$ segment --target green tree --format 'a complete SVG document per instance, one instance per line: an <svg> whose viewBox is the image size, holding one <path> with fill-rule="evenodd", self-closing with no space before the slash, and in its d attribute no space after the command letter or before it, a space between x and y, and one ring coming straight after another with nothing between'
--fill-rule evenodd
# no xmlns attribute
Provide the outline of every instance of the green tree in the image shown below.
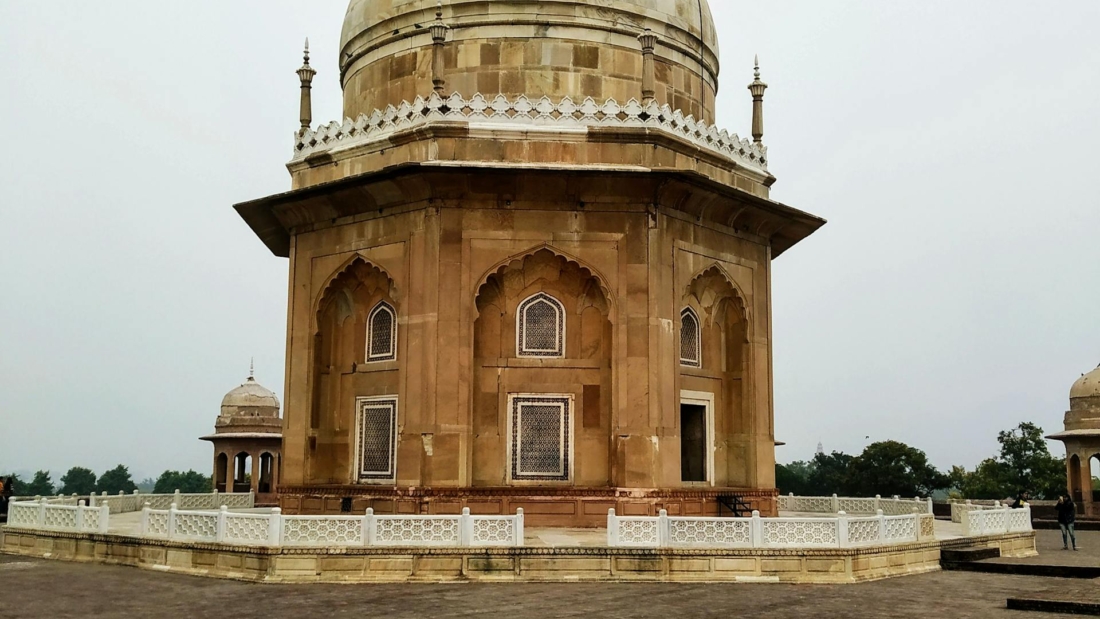
<svg viewBox="0 0 1100 619"><path fill-rule="evenodd" d="M203 475L192 470L186 472L172 471L168 470L162 473L155 483L154 494L171 494L177 489L182 493L208 493L213 491L213 483L211 477Z"/></svg>
<svg viewBox="0 0 1100 619"><path fill-rule="evenodd" d="M929 463L926 454L922 451L897 441L881 441L867 446L863 452L849 463L845 491L853 496L896 495L909 497L916 496L930 496L934 491L949 486L949 479Z"/></svg>
<svg viewBox="0 0 1100 619"><path fill-rule="evenodd" d="M828 496L833 494L846 495L850 494L849 483L849 468L855 457L845 453L835 451L829 454L817 453L811 463L812 468L806 495L811 496Z"/></svg>
<svg viewBox="0 0 1100 619"><path fill-rule="evenodd" d="M18 475L11 474L0 476L0 481L7 483L10 477L12 485L12 496L35 496L32 494L27 492L27 484L21 480Z"/></svg>
<svg viewBox="0 0 1100 619"><path fill-rule="evenodd" d="M81 467L72 467L61 479L61 487L58 493L69 495L69 494L88 495L96 491L96 475L89 469Z"/></svg>
<svg viewBox="0 0 1100 619"><path fill-rule="evenodd" d="M974 499L1003 499L1016 496L1019 492L1028 491L1034 499L1052 500L1066 490L1066 473L1064 461L1051 455L1044 439L1042 428L1026 421L1013 429L999 433L1000 452L997 458L989 458L980 463L973 472L967 472L959 467L953 469L952 482L964 497Z"/></svg>
<svg viewBox="0 0 1100 619"><path fill-rule="evenodd" d="M781 494L793 493L799 496L807 496L811 492L810 477L813 471L812 463L801 461L796 461L786 465L776 463L776 485Z"/></svg>
<svg viewBox="0 0 1100 619"><path fill-rule="evenodd" d="M55 494L56 490L49 472L40 470L36 472L32 481L26 485L24 491L26 496L50 496Z"/></svg>
<svg viewBox="0 0 1100 619"><path fill-rule="evenodd" d="M138 488L132 479L128 467L120 464L113 469L107 471L101 475L96 484L96 492L105 492L111 495L117 494L120 492L131 493Z"/></svg>

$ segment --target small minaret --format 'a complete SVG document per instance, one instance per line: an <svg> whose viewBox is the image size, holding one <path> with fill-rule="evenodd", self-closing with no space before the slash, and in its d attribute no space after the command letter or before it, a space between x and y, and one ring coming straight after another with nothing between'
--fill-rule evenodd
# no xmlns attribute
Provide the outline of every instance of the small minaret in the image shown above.
<svg viewBox="0 0 1100 619"><path fill-rule="evenodd" d="M643 57L642 78L642 105L647 106L654 101L655 95L655 66L654 55L655 49L658 39L657 35L647 28L638 38L641 44Z"/></svg>
<svg viewBox="0 0 1100 619"><path fill-rule="evenodd" d="M430 32L433 42L432 73L433 90L442 97L444 95L445 81L443 76L444 70L443 52L448 26L444 23L442 18L443 14L442 0L437 3L436 19L430 27Z"/></svg>
<svg viewBox="0 0 1100 619"><path fill-rule="evenodd" d="M304 65L297 71L301 84L301 101L300 110L301 132L304 132L310 128L312 120L311 89L311 83L317 72L309 65L309 42L307 37L305 42L304 57Z"/></svg>
<svg viewBox="0 0 1100 619"><path fill-rule="evenodd" d="M769 86L760 79L760 69L758 55L754 60L755 65L754 70L754 80L748 87L753 97L752 135L755 143L762 143L762 139L764 134L763 101L765 91Z"/></svg>

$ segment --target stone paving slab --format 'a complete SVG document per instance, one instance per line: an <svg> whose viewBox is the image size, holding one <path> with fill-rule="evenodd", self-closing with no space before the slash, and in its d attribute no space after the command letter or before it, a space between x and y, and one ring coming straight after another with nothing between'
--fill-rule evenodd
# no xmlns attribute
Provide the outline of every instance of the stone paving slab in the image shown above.
<svg viewBox="0 0 1100 619"><path fill-rule="evenodd" d="M1035 557L1019 558L1000 558L983 561L983 563L1005 563L1017 565L1049 565L1091 567L1100 567L1100 531L1085 531L1077 532L1077 538L1079 551L1062 551L1061 531L1039 530L1036 534L1036 548L1039 554Z"/></svg>
<svg viewBox="0 0 1100 619"><path fill-rule="evenodd" d="M377 617L426 619L469 617L587 618L616 619L631 617L695 619L757 617L773 619L945 617L954 619L1005 617L1007 597L1082 584L1071 581L973 573L942 572L855 585L821 586L766 584L701 585L671 584L507 584L263 585L185 576L124 567L58 562L0 555L0 583L3 593L0 615L6 619L87 619L135 617L146 619L262 618L277 619ZM1023 619L1055 619L1064 615L1041 613L1018 614Z"/></svg>

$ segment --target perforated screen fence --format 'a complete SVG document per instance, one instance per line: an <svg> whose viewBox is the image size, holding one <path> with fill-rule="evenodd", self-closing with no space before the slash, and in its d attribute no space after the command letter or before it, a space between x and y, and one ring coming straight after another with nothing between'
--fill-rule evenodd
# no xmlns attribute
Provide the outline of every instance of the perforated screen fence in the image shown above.
<svg viewBox="0 0 1100 619"><path fill-rule="evenodd" d="M539 293L524 301L520 306L517 313L517 354L521 357L563 357L565 352L565 313L562 304L555 298L544 293Z"/></svg>
<svg viewBox="0 0 1100 619"><path fill-rule="evenodd" d="M358 404L359 442L358 446L359 476L360 480L395 480L395 463L397 419L397 399L372 399L360 398Z"/></svg>
<svg viewBox="0 0 1100 619"><path fill-rule="evenodd" d="M511 477L516 480L568 481L570 477L570 445L572 397L566 396L515 395L511 399Z"/></svg>

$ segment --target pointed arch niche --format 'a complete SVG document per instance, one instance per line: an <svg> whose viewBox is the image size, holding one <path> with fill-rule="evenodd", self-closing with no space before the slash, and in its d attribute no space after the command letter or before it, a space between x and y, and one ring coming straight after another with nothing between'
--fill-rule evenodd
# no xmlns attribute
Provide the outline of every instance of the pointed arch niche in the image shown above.
<svg viewBox="0 0 1100 619"><path fill-rule="evenodd" d="M749 319L743 295L723 270L715 265L704 270L693 278L683 295L678 337L681 347L679 370L681 393L713 394L713 423L698 413L698 406L681 398L679 420L681 443L681 480L687 483L706 482L711 485L751 487L755 481L751 477L751 435L754 429L747 385L752 384L749 342ZM715 470L699 474L700 463L711 463ZM697 336L683 331L689 328L697 329Z"/></svg>
<svg viewBox="0 0 1100 619"><path fill-rule="evenodd" d="M473 484L481 486L524 485L520 475L513 475L509 440L514 437L516 420L508 415L509 400L519 396L528 399L543 396L569 402L562 426L571 430L558 439L563 454L576 453L568 478L539 484L558 483L567 485L606 486L610 481L609 465L613 302L601 278L584 265L545 246L513 258L486 276L476 293L477 316L474 322L474 425ZM532 307L540 322L554 327L554 338L560 333L561 341L540 337L536 346L524 346L530 340L521 333L524 318L532 319ZM561 312L560 330L556 319Z"/></svg>
<svg viewBox="0 0 1100 619"><path fill-rule="evenodd" d="M358 255L332 277L316 305L314 338L311 351L312 361L310 426L316 439L310 442L309 477L321 483L347 483L356 481L353 463L355 456L356 398L362 396L398 395L398 365L392 361L400 356L400 346L398 318L400 314L392 278L383 270ZM392 338L388 341L392 355L370 350L372 339L376 345L386 343L380 328L384 326ZM378 333L371 334L371 326L379 329Z"/></svg>

